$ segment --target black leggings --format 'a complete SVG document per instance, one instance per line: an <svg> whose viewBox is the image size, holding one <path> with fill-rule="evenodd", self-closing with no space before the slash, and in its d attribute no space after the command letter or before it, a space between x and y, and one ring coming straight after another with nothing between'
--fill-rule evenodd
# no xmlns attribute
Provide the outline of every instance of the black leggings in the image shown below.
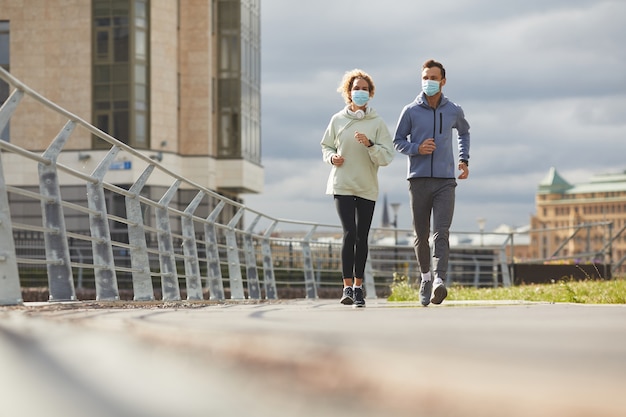
<svg viewBox="0 0 626 417"><path fill-rule="evenodd" d="M363 278L368 252L368 238L376 202L358 197L345 195L334 195L335 204L343 229L343 238L341 255L342 257L342 270L343 278Z"/></svg>

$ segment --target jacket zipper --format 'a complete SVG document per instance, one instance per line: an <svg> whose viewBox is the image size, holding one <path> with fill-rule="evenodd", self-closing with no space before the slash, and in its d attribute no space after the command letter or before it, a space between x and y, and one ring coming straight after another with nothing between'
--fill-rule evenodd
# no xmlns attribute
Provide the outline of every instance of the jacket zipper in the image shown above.
<svg viewBox="0 0 626 417"><path fill-rule="evenodd" d="M440 122L439 127L439 133L442 134L443 117L443 115L441 111L439 114L440 117L439 124Z"/></svg>
<svg viewBox="0 0 626 417"><path fill-rule="evenodd" d="M435 139L436 133L436 109L433 109L433 139ZM434 175L434 151L433 152L430 156L431 156L431 177L435 176ZM441 118L441 113L440 116Z"/></svg>

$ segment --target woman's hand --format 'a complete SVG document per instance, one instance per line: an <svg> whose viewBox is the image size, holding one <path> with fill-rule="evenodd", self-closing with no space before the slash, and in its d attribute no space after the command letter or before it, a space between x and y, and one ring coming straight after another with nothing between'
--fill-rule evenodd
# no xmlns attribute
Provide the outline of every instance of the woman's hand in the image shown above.
<svg viewBox="0 0 626 417"><path fill-rule="evenodd" d="M344 157L340 155L336 154L331 157L331 163L335 166L339 167L343 165L344 161Z"/></svg>
<svg viewBox="0 0 626 417"><path fill-rule="evenodd" d="M367 147L368 147L372 146L372 142L368 139L366 135L357 131L356 130L354 136L357 141Z"/></svg>

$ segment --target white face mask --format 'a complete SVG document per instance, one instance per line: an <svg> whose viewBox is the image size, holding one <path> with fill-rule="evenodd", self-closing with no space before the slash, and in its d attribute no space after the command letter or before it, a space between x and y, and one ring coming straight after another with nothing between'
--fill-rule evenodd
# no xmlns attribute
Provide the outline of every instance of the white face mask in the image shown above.
<svg viewBox="0 0 626 417"><path fill-rule="evenodd" d="M440 83L439 81L429 80L422 80L422 89L427 96L432 96L436 94L440 91Z"/></svg>

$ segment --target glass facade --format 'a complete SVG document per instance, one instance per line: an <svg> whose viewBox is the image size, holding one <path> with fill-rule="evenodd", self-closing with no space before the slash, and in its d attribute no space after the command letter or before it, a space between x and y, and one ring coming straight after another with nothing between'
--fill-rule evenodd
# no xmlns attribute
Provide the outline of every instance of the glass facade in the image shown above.
<svg viewBox="0 0 626 417"><path fill-rule="evenodd" d="M0 67L8 71L10 70L10 32L9 30L10 26L9 21L0 21ZM9 85L1 79L0 81L0 106L9 98ZM10 137L10 128L8 123L0 132L0 140L9 141Z"/></svg>
<svg viewBox="0 0 626 417"><path fill-rule="evenodd" d="M139 149L149 149L149 86L148 81L149 39L149 0L92 0L93 20L93 124L117 139ZM95 141L94 148L109 146L99 141Z"/></svg>
<svg viewBox="0 0 626 417"><path fill-rule="evenodd" d="M219 111L218 124L218 158L227 159L244 159L259 164L261 163L260 112L260 0L217 0L218 50L218 68L217 103Z"/></svg>

